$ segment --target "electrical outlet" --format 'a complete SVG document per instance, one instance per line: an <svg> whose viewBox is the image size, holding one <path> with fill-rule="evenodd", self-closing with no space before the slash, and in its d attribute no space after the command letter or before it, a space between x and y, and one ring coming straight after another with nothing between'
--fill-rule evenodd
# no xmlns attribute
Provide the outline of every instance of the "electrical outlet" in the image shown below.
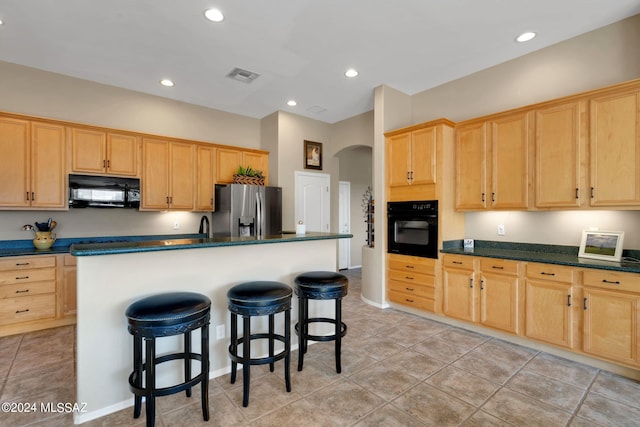
<svg viewBox="0 0 640 427"><path fill-rule="evenodd" d="M178 230L180 227L180 225L178 221L176 221L178 220L174 221L173 228L174 230Z"/></svg>
<svg viewBox="0 0 640 427"><path fill-rule="evenodd" d="M219 340L225 338L225 325L224 324L216 326L216 338Z"/></svg>
<svg viewBox="0 0 640 427"><path fill-rule="evenodd" d="M499 224L497 228L497 234L500 236L504 236L505 234L505 226L503 224Z"/></svg>

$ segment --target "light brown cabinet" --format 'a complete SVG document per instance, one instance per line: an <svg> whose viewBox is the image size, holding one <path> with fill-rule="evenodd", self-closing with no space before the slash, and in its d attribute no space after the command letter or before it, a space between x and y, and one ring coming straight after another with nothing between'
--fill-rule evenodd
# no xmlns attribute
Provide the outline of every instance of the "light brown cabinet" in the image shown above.
<svg viewBox="0 0 640 427"><path fill-rule="evenodd" d="M640 348L640 290L640 276L635 274L611 272L604 270L590 270L583 273L584 295L583 299L584 321L584 340L583 349L586 353L631 365L636 365L640 364L639 352Z"/></svg>
<svg viewBox="0 0 640 427"><path fill-rule="evenodd" d="M530 182L531 130L531 112L517 112L462 124L456 127L456 209L461 210L502 209L527 209L529 205Z"/></svg>
<svg viewBox="0 0 640 427"><path fill-rule="evenodd" d="M6 117L0 117L0 179L3 184L0 189L0 206L6 208L24 208L63 209L66 205L66 186L65 131L63 126L41 122L23 120Z"/></svg>
<svg viewBox="0 0 640 427"><path fill-rule="evenodd" d="M578 208L591 196L586 184L586 124L587 104L586 99L549 105L545 107L536 109L535 156L536 173L535 188L535 205L539 208Z"/></svg>
<svg viewBox="0 0 640 427"><path fill-rule="evenodd" d="M523 265L515 261L497 259L481 258L480 263L480 286L479 290L480 312L479 321L482 325L520 335L522 322L521 318L523 297L521 287L521 280L519 276L519 269Z"/></svg>
<svg viewBox="0 0 640 427"><path fill-rule="evenodd" d="M529 263L527 269L525 304L525 335L530 338L567 348L572 348L576 347L578 331L577 324L579 317L577 310L580 306L580 293L575 287L578 272L573 268L547 264Z"/></svg>
<svg viewBox="0 0 640 427"><path fill-rule="evenodd" d="M195 173L195 144L179 142L161 139L143 138L142 177L142 200L141 209L148 210L165 210L169 209L190 211L194 209Z"/></svg>
<svg viewBox="0 0 640 427"><path fill-rule="evenodd" d="M390 301L418 309L435 312L435 260L426 258L393 254L387 254L387 294Z"/></svg>
<svg viewBox="0 0 640 427"><path fill-rule="evenodd" d="M436 128L433 126L387 137L386 145L387 185L391 187L400 186L426 184L432 184L436 182Z"/></svg>
<svg viewBox="0 0 640 427"><path fill-rule="evenodd" d="M443 312L446 316L470 322L477 322L477 298L475 288L477 284L475 271L476 267L476 258L468 256L445 255L443 262Z"/></svg>
<svg viewBox="0 0 640 427"><path fill-rule="evenodd" d="M214 146L198 145L196 150L197 162L196 192L195 211L205 211L210 212L214 210L214 196L216 151Z"/></svg>
<svg viewBox="0 0 640 427"><path fill-rule="evenodd" d="M71 316L75 316L77 311L77 281L76 277L77 273L76 258L71 255L67 254L62 256L62 279L61 279L59 292L61 301L61 313L63 317Z"/></svg>
<svg viewBox="0 0 640 427"><path fill-rule="evenodd" d="M268 185L268 163L269 159L268 154L229 148L217 148L216 153L216 183L233 183L233 176L236 172L239 166L245 167L249 166L253 169L262 171L265 178L265 185Z"/></svg>
<svg viewBox="0 0 640 427"><path fill-rule="evenodd" d="M640 91L636 88L610 93L606 93L590 98L590 162L591 206L599 207L612 206L640 206Z"/></svg>
<svg viewBox="0 0 640 427"><path fill-rule="evenodd" d="M139 138L134 135L101 131L81 128L70 128L71 146L71 171L75 173L104 174L127 176L138 176L139 150Z"/></svg>

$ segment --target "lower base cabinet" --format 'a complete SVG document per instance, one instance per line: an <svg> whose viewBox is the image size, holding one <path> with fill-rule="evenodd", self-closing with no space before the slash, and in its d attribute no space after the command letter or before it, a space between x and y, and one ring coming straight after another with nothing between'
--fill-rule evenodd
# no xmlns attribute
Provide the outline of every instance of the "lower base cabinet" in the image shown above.
<svg viewBox="0 0 640 427"><path fill-rule="evenodd" d="M22 333L75 323L75 265L72 273L63 273L63 255L32 256L0 258L0 336ZM70 280L63 280L66 276Z"/></svg>
<svg viewBox="0 0 640 427"><path fill-rule="evenodd" d="M393 254L387 254L387 295L390 301L421 310L435 312L435 260L426 258Z"/></svg>

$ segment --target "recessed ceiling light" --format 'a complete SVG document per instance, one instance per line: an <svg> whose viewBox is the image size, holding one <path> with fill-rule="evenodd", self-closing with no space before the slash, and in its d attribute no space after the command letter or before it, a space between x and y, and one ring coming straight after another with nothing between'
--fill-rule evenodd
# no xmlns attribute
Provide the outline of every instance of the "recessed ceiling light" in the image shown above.
<svg viewBox="0 0 640 427"><path fill-rule="evenodd" d="M174 82L169 79L162 79L160 82L161 85L168 87L172 87L174 86Z"/></svg>
<svg viewBox="0 0 640 427"><path fill-rule="evenodd" d="M287 105L292 107L297 105L297 102L294 100L289 100L288 102L287 100Z"/></svg>
<svg viewBox="0 0 640 427"><path fill-rule="evenodd" d="M0 25L3 25L4 23L1 19L0 21Z"/></svg>
<svg viewBox="0 0 640 427"><path fill-rule="evenodd" d="M524 42L528 41L532 39L536 36L536 33L534 32L526 32L524 33L523 33L516 38L516 41L520 42Z"/></svg>
<svg viewBox="0 0 640 427"><path fill-rule="evenodd" d="M358 71L354 69L349 69L345 72L345 76L350 77L355 77L359 75Z"/></svg>
<svg viewBox="0 0 640 427"><path fill-rule="evenodd" d="M205 11L204 14L207 19L213 22L221 22L224 20L224 16L220 10L213 8Z"/></svg>

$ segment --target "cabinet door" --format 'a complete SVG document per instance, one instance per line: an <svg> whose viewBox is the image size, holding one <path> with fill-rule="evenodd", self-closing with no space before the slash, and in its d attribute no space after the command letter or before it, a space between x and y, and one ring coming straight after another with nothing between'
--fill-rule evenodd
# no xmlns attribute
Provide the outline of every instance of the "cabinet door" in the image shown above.
<svg viewBox="0 0 640 427"><path fill-rule="evenodd" d="M262 171L263 175L265 178L265 185L268 185L269 158L267 154L256 153L252 152L242 152L242 166L249 166L253 169Z"/></svg>
<svg viewBox="0 0 640 427"><path fill-rule="evenodd" d="M71 135L72 155L71 171L77 173L88 173L103 174L106 170L106 133L104 132L86 129L70 128Z"/></svg>
<svg viewBox="0 0 640 427"><path fill-rule="evenodd" d="M233 175L242 164L242 152L238 150L220 148L216 148L216 183L233 183Z"/></svg>
<svg viewBox="0 0 640 427"><path fill-rule="evenodd" d="M529 178L529 122L527 113L522 113L490 121L491 133L492 155L491 206L496 209L524 209L528 208Z"/></svg>
<svg viewBox="0 0 640 427"><path fill-rule="evenodd" d="M592 99L590 107L590 146L591 205L596 206L636 205L640 203L640 136L639 132L640 122L640 92L632 92Z"/></svg>
<svg viewBox="0 0 640 427"><path fill-rule="evenodd" d="M171 209L184 210L193 210L194 205L195 187L195 144L172 142L170 148L170 152L171 156L170 165L171 176L170 181L170 205Z"/></svg>
<svg viewBox="0 0 640 427"><path fill-rule="evenodd" d="M525 333L527 337L569 348L573 348L573 323L571 305L579 302L571 300L571 285L547 281L528 279L526 283L525 310L526 317L525 324Z"/></svg>
<svg viewBox="0 0 640 427"><path fill-rule="evenodd" d="M196 194L195 211L206 211L211 212L214 208L214 199L215 171L214 167L215 161L215 148L199 145L197 147L197 167Z"/></svg>
<svg viewBox="0 0 640 427"><path fill-rule="evenodd" d="M62 283L61 289L62 295L62 313L64 317L68 316L75 315L77 310L77 301L76 280L77 270L75 257L68 255L64 255Z"/></svg>
<svg viewBox="0 0 640 427"><path fill-rule="evenodd" d="M511 275L493 274L482 271L481 275L480 284L480 323L486 326L513 333L519 333L518 310L518 278Z"/></svg>
<svg viewBox="0 0 640 427"><path fill-rule="evenodd" d="M410 181L409 177L411 152L411 133L402 134L388 137L386 141L386 152L387 178L387 183L389 187L402 186L408 185Z"/></svg>
<svg viewBox="0 0 640 427"><path fill-rule="evenodd" d="M29 176L30 126L28 121L2 117L0 117L0 183L0 206L7 207L24 207L29 206L30 199Z"/></svg>
<svg viewBox="0 0 640 427"><path fill-rule="evenodd" d="M639 339L638 334L639 326L638 321L639 297L635 295L586 287L584 287L584 351L591 354L632 365L638 363L638 345Z"/></svg>
<svg viewBox="0 0 640 427"><path fill-rule="evenodd" d="M447 316L472 322L476 322L476 316L474 291L475 281L473 272L468 270L461 270L446 268L444 269L443 292L443 313Z"/></svg>
<svg viewBox="0 0 640 427"><path fill-rule="evenodd" d="M142 176L141 180L142 190L142 209L164 210L168 208L169 170L169 141L146 138L143 139Z"/></svg>
<svg viewBox="0 0 640 427"><path fill-rule="evenodd" d="M572 207L580 207L581 198L589 196L581 181L581 172L583 165L583 148L585 144L583 126L585 122L586 105L584 101L576 101L539 110L536 113L536 206L545 208Z"/></svg>
<svg viewBox="0 0 640 427"><path fill-rule="evenodd" d="M31 122L31 157L30 176L32 198L30 206L40 208L64 208L67 200L65 130L63 126L37 122Z"/></svg>
<svg viewBox="0 0 640 427"><path fill-rule="evenodd" d="M107 136L106 155L107 161L107 172L110 174L126 176L138 176L139 142L138 137L132 135L109 133Z"/></svg>
<svg viewBox="0 0 640 427"><path fill-rule="evenodd" d="M488 164L486 162L488 154L488 146L486 132L486 122L460 126L456 130L455 155L455 207L459 210L477 210L486 208Z"/></svg>
<svg viewBox="0 0 640 427"><path fill-rule="evenodd" d="M432 184L436 182L436 148L437 134L435 126L418 130L411 132L412 141L411 148L411 163L410 170L411 184Z"/></svg>

